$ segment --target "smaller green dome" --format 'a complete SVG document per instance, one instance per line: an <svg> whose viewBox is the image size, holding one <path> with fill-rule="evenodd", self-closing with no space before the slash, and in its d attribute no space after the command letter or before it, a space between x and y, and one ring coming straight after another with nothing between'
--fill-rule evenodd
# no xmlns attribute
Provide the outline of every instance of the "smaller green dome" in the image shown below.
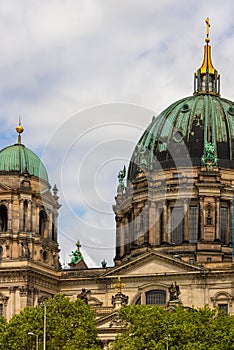
<svg viewBox="0 0 234 350"><path fill-rule="evenodd" d="M46 169L44 165L36 154L21 144L19 143L14 145L6 147L0 151L0 172L12 172L12 173L16 172L20 174L27 172L31 175L35 176L48 182L48 177Z"/></svg>

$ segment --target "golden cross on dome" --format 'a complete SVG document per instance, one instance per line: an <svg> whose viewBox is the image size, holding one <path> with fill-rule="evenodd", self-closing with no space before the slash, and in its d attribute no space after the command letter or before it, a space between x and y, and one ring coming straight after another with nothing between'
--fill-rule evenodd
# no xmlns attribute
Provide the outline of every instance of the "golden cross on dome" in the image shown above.
<svg viewBox="0 0 234 350"><path fill-rule="evenodd" d="M121 282L121 278L119 275L118 280L118 281L115 285L114 283L114 288L118 289L117 290L117 293L121 293L122 291L122 287L123 289L125 285Z"/></svg>
<svg viewBox="0 0 234 350"><path fill-rule="evenodd" d="M80 251L81 246L80 241L79 239L76 244L77 248L77 251Z"/></svg>
<svg viewBox="0 0 234 350"><path fill-rule="evenodd" d="M206 40L208 43L209 39L209 32L210 24L208 16L205 21L206 25L206 33L207 37Z"/></svg>

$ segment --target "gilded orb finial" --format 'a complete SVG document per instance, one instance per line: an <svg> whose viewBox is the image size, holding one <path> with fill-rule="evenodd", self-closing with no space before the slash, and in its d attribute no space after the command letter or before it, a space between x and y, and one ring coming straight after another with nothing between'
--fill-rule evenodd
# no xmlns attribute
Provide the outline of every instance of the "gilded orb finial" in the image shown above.
<svg viewBox="0 0 234 350"><path fill-rule="evenodd" d="M210 41L209 34L209 30L210 26L209 17L207 17L205 21L206 25L206 38L205 40L208 44Z"/></svg>
<svg viewBox="0 0 234 350"><path fill-rule="evenodd" d="M19 123L17 127L16 125L16 131L18 134L18 144L21 144L21 135L19 134L23 133L24 129L22 125L21 126L21 121L19 116Z"/></svg>

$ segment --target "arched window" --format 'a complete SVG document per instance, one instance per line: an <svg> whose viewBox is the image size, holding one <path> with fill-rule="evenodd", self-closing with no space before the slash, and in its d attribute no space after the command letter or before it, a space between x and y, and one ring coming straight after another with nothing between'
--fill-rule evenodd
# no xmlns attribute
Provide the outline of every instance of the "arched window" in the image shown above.
<svg viewBox="0 0 234 350"><path fill-rule="evenodd" d="M162 290L153 290L146 292L146 304L161 305L167 304L166 303L166 291Z"/></svg>
<svg viewBox="0 0 234 350"><path fill-rule="evenodd" d="M47 215L45 211L43 210L41 210L39 214L39 235L44 236L45 228L46 230L47 219Z"/></svg>
<svg viewBox="0 0 234 350"><path fill-rule="evenodd" d="M1 205L0 208L0 231L7 231L8 214L7 207L5 205Z"/></svg>

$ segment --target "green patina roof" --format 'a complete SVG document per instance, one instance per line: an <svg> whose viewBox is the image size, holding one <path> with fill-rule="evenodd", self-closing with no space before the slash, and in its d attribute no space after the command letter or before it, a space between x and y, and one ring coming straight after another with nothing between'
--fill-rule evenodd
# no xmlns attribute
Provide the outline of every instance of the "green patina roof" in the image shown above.
<svg viewBox="0 0 234 350"><path fill-rule="evenodd" d="M44 165L36 154L21 144L19 143L14 145L6 147L0 151L0 172L17 172L21 174L26 171L30 174L38 177L48 182L48 177L46 169Z"/></svg>
<svg viewBox="0 0 234 350"><path fill-rule="evenodd" d="M178 158L189 157L193 165L201 165L201 159L204 154L206 144L213 144L219 166L234 168L234 103L231 101L212 94L199 94L184 98L174 103L161 113L157 118L153 118L152 122L143 134L137 145L132 157L129 169L128 176L130 180L135 177L137 165L143 164L143 160L152 169L154 168L156 159L160 162L162 167L168 167L172 166L171 160L173 159L172 152ZM184 153L185 148L187 153Z"/></svg>

